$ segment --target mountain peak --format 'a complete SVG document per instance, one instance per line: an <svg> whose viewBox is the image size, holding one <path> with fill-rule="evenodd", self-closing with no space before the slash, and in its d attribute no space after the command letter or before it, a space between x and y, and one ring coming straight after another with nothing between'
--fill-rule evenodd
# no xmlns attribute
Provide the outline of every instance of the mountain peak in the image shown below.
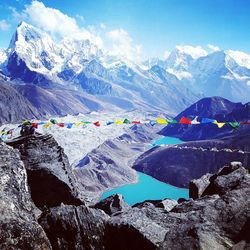
<svg viewBox="0 0 250 250"><path fill-rule="evenodd" d="M202 48L199 46L194 47L189 45L183 45L185 46L177 45L174 50L175 52L176 53L181 54L185 54L190 56L194 59L196 59L203 56L207 56L208 55L207 51Z"/></svg>

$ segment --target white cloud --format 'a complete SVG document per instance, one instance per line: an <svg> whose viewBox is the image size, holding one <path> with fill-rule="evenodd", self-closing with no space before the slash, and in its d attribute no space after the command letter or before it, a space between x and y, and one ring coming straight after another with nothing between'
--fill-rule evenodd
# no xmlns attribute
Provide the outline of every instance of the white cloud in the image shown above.
<svg viewBox="0 0 250 250"><path fill-rule="evenodd" d="M142 49L142 45L132 44L133 40L129 34L128 33L128 32L123 29L119 28L121 29L110 30L112 31L107 32L108 42L110 41L111 46L109 48L109 52L111 55L123 57L130 60L139 61L141 58Z"/></svg>
<svg viewBox="0 0 250 250"><path fill-rule="evenodd" d="M24 12L28 17L32 23L33 24L39 28L44 30L53 34L58 33L63 36L78 32L79 32L79 29L75 19L68 16L56 9L45 7L45 6L42 2L36 1L32 1L32 2L29 6L28 5L24 11Z"/></svg>
<svg viewBox="0 0 250 250"><path fill-rule="evenodd" d="M29 5L26 5L23 11L19 12L13 7L8 8L12 11L12 15L15 20L19 22L21 21L25 21L50 34L54 38L60 38L89 39L93 43L97 45L98 47L111 55L119 56L131 60L141 61L142 45L134 44L132 39L128 32L123 29L118 29L107 31L107 28L105 24L101 23L97 26L90 25L86 27L79 26L77 20L83 21L85 17L78 15L74 18L67 15L58 10L53 8L47 7L41 2L37 0L33 0Z"/></svg>
<svg viewBox="0 0 250 250"><path fill-rule="evenodd" d="M80 37L83 39L89 39L93 43L101 47L102 45L102 40L99 36L87 29L82 27L79 27L75 18L73 18L63 13L56 9L47 7L41 2L34 0L36 1L32 1L30 5L26 5L24 10L21 12L17 12L15 8L10 7L14 19L19 22L24 20L33 25L49 33L54 37L64 38L67 37ZM83 16L78 15L76 18L84 20Z"/></svg>
<svg viewBox="0 0 250 250"><path fill-rule="evenodd" d="M208 44L207 47L213 52L220 51L220 48L218 46L210 44Z"/></svg>
<svg viewBox="0 0 250 250"><path fill-rule="evenodd" d="M10 28L10 24L8 24L6 20L0 20L0 30L2 31L6 31Z"/></svg>

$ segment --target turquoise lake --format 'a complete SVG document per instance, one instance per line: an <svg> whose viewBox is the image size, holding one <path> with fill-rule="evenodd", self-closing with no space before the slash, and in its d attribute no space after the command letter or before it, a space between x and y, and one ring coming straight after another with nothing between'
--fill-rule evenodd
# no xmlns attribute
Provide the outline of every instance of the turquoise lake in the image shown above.
<svg viewBox="0 0 250 250"><path fill-rule="evenodd" d="M168 184L159 181L152 177L142 173L137 172L138 176L138 182L134 184L127 184L122 186L103 193L100 199L104 199L114 194L122 194L126 202L130 205L147 200L157 200L162 199L169 198L177 200L180 198L187 198L189 197L188 193L188 189L178 188ZM154 143L154 145L169 144L167 145L181 143L182 141L177 138L166 137L158 139Z"/></svg>

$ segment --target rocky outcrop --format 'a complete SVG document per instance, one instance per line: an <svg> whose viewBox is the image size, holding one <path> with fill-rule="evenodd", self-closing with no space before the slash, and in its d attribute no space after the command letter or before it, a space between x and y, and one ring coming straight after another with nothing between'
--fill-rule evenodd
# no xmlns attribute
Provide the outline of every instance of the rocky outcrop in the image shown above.
<svg viewBox="0 0 250 250"><path fill-rule="evenodd" d="M112 246L108 249L118 249L122 246L125 247L121 249L232 249L249 249L250 245L250 241L248 235L250 216L249 210L250 204L250 176L249 171L242 167L233 165L226 167L220 170L218 174L212 175L209 179L209 183L201 195L202 197L195 200L191 199L174 206L169 212L162 208L156 207L157 202L147 202L135 206L131 209L111 217L105 230L106 243ZM125 241L130 237L135 241ZM115 234L115 239L111 236Z"/></svg>
<svg viewBox="0 0 250 250"><path fill-rule="evenodd" d="M83 203L77 198L78 194L75 186L74 179L67 157L62 149L51 135L31 135L33 136L20 137L8 143L11 146L18 149L21 155L21 158L24 163L28 176L28 184L30 187L32 200L33 200L37 207L43 208L43 206L50 207L58 206L62 203L72 205L79 205Z"/></svg>
<svg viewBox="0 0 250 250"><path fill-rule="evenodd" d="M118 194L115 194L101 201L96 204L95 204L94 208L102 209L103 211L109 215L116 214L114 213L121 212L126 210L131 207L124 201L122 195Z"/></svg>
<svg viewBox="0 0 250 250"><path fill-rule="evenodd" d="M43 212L39 219L39 222L43 228L47 235L49 239L53 249L81 249L83 250L88 249L99 250L104 249L104 245L103 240L104 235L105 221L110 217L101 210L95 209L90 209L83 205L79 206L61 205L63 206L51 208L47 211Z"/></svg>
<svg viewBox="0 0 250 250"><path fill-rule="evenodd" d="M37 222L35 214L39 214L39 210L34 205L31 199L27 182L27 176L25 168L21 160L17 150L10 148L0 141L0 249L51 249L50 243L45 234L42 228Z"/></svg>
<svg viewBox="0 0 250 250"><path fill-rule="evenodd" d="M228 166L223 168L216 174L194 181L194 185L190 185L190 191L194 199L175 201L167 199L162 201L146 201L135 205L131 207L125 203L119 195L112 196L90 208L82 203L77 197L77 193L75 189L75 180L67 163L67 159L62 150L50 135L36 135L19 138L11 143L18 151L11 148L0 141L0 196L1 200L0 207L0 249L118 249L151 249L250 249L249 235L250 221L250 172L239 163L235 162ZM26 167L28 171L45 171L50 189L39 189L41 200L37 198L37 187L34 182L46 181L42 175L26 175ZM38 204L42 211L34 206L32 199ZM54 187L50 181L49 176L53 176ZM24 164L20 161L19 151L24 162ZM53 193L54 189L58 193L58 197ZM56 201L51 203L51 197Z"/></svg>

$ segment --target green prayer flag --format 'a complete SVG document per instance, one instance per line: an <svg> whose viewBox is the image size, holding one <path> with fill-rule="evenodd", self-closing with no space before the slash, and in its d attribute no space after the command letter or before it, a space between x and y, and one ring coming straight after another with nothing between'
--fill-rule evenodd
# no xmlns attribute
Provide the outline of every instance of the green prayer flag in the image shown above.
<svg viewBox="0 0 250 250"><path fill-rule="evenodd" d="M131 123L127 118L125 119L124 119L123 123L126 124L130 124Z"/></svg>
<svg viewBox="0 0 250 250"><path fill-rule="evenodd" d="M235 129L239 128L240 124L239 122L229 122L226 124L228 124L234 129Z"/></svg>
<svg viewBox="0 0 250 250"><path fill-rule="evenodd" d="M178 123L177 120L173 119L174 120L169 120L168 123L171 124L177 124Z"/></svg>
<svg viewBox="0 0 250 250"><path fill-rule="evenodd" d="M50 122L53 124L57 124L57 121L54 119L50 119Z"/></svg>

